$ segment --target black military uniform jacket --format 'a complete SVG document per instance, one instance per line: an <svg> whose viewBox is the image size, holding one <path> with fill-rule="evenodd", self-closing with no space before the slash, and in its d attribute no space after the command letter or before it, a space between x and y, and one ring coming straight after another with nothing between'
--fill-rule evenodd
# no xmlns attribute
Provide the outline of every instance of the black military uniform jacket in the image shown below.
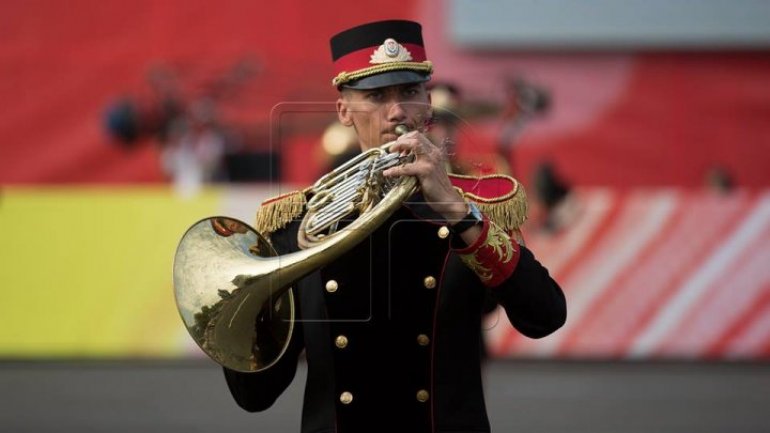
<svg viewBox="0 0 770 433"><path fill-rule="evenodd" d="M504 307L511 322L522 334L534 338L543 337L560 327L567 317L563 292L526 247L520 247L518 263L511 276L496 287L486 288L471 268L461 261L447 230L425 204L406 204L365 241L329 265L299 281L294 288L299 321L287 352L276 365L261 373L238 373L225 369L225 375L232 394L239 405L250 412L267 409L292 381L301 351L306 350L308 370L302 420L302 433L433 432L488 432L490 428L485 408L480 369L481 323L485 300L493 299ZM297 250L298 220L272 234L272 242L279 254Z"/></svg>

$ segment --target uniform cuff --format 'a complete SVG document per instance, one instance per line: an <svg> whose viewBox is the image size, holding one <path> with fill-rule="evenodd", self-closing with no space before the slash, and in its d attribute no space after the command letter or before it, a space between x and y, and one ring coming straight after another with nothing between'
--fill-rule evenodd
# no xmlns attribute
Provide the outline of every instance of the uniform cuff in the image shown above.
<svg viewBox="0 0 770 433"><path fill-rule="evenodd" d="M480 279L483 284L488 287L496 287L512 275L519 261L520 251L517 243L513 241L507 233L485 216L481 234L473 244L465 248L454 249L461 259Z"/></svg>

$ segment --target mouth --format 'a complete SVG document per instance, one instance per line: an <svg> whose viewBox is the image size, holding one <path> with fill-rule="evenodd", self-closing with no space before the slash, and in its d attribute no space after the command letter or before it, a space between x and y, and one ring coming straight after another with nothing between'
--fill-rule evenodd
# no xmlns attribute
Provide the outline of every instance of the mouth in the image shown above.
<svg viewBox="0 0 770 433"><path fill-rule="evenodd" d="M398 138L398 136L403 135L396 132L397 127L401 125L405 126L407 128L407 132L412 131L412 127L410 125L404 124L398 124L391 127L390 127L383 131L383 135Z"/></svg>
<svg viewBox="0 0 770 433"><path fill-rule="evenodd" d="M392 141L396 140L399 136L391 129L387 130L382 132L382 140L385 142L382 144Z"/></svg>

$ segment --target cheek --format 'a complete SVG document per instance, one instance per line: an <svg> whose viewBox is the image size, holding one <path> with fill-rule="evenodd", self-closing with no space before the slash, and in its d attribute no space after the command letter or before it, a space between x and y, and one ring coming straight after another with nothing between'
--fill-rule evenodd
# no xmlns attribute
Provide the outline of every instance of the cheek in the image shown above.
<svg viewBox="0 0 770 433"><path fill-rule="evenodd" d="M409 111L413 116L427 117L431 109L430 105L423 101L411 103L407 105Z"/></svg>
<svg viewBox="0 0 770 433"><path fill-rule="evenodd" d="M365 112L361 112L357 113L357 118L356 123L362 128L370 129L375 130L380 130L384 124L387 120L387 117L383 110L379 109L375 109Z"/></svg>
<svg viewBox="0 0 770 433"><path fill-rule="evenodd" d="M425 109L426 108L418 107L420 108L415 108L412 112L410 117L414 119L418 122L425 122L430 117L429 110Z"/></svg>
<svg viewBox="0 0 770 433"><path fill-rule="evenodd" d="M359 133L368 129L370 121L368 116L360 112L353 116L353 121L357 130L359 131Z"/></svg>

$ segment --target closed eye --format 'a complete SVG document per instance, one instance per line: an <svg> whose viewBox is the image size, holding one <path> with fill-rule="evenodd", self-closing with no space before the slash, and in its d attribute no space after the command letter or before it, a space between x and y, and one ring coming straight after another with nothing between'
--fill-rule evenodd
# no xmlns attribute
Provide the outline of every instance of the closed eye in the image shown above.
<svg viewBox="0 0 770 433"><path fill-rule="evenodd" d="M375 102L378 102L382 100L384 96L383 92L379 91L366 92L365 99Z"/></svg>
<svg viewBox="0 0 770 433"><path fill-rule="evenodd" d="M404 95L409 97L413 97L417 96L420 92L418 86L411 86L404 89L403 92Z"/></svg>

